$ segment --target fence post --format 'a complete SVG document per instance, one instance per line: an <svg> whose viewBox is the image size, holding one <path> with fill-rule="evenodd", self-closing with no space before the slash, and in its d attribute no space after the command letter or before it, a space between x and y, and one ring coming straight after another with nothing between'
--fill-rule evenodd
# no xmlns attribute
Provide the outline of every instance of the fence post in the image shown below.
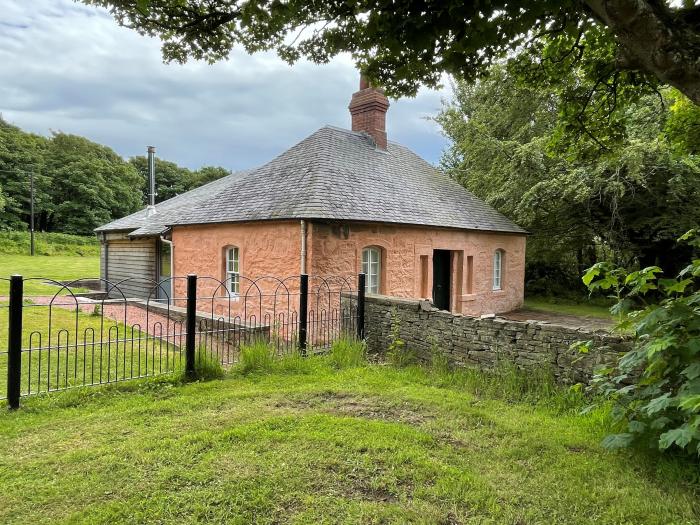
<svg viewBox="0 0 700 525"><path fill-rule="evenodd" d="M306 356L307 340L307 333L308 321L307 317L308 311L308 274L301 274L300 279L300 289L299 312L299 349L302 356Z"/></svg>
<svg viewBox="0 0 700 525"><path fill-rule="evenodd" d="M359 273L358 277L357 310L357 337L361 342L365 336L365 298L366 276L364 273Z"/></svg>
<svg viewBox="0 0 700 525"><path fill-rule="evenodd" d="M197 294L197 275L190 273L187 277L187 292L186 315L186 375L191 378L195 376L195 350Z"/></svg>
<svg viewBox="0 0 700 525"><path fill-rule="evenodd" d="M8 354L8 364L7 397L9 406L12 410L19 408L20 401L21 381L21 355L23 320L23 278L19 275L12 275L10 282L9 313Z"/></svg>

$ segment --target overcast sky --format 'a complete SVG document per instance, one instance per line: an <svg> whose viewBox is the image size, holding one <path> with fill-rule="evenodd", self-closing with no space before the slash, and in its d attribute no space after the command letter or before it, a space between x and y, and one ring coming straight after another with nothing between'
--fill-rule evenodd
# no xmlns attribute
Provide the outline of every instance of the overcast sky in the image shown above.
<svg viewBox="0 0 700 525"><path fill-rule="evenodd" d="M78 134L109 146L125 157L143 154L148 143L156 146L158 156L195 169L203 165L219 165L236 170L263 164L325 124L347 127L351 124L347 107L352 93L357 90L359 79L351 61L343 56L324 66L303 62L290 67L274 55L235 53L228 61L211 66L204 63L163 64L158 42L118 26L105 11L66 0L0 0L0 111L4 119L24 129L46 135L52 130ZM439 111L441 98L448 93L424 90L414 99L392 100L387 119L388 137L408 146L429 161L436 164L446 143L435 124L425 119Z"/></svg>

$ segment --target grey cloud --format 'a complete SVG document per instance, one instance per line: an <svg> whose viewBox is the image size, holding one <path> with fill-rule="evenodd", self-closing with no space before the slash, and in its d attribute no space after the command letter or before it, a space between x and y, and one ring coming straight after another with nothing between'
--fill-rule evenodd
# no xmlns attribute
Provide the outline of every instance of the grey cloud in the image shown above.
<svg viewBox="0 0 700 525"><path fill-rule="evenodd" d="M290 67L272 54L247 55L238 51L226 62L213 65L198 63L163 65L158 42L116 25L106 12L67 0L33 0L30 7L25 0L4 0L3 22L0 26L0 110L4 118L23 128L46 135L51 129L79 134L109 146L125 157L142 154L146 144L155 144L161 157L195 168L204 165L221 165L235 170L262 164L325 124L349 127L348 103L359 82L349 57L341 57L322 67L304 61ZM434 123L424 120L439 111L441 92L423 90L416 98L392 101L387 123L389 138L406 145L431 162L437 162L445 142Z"/></svg>

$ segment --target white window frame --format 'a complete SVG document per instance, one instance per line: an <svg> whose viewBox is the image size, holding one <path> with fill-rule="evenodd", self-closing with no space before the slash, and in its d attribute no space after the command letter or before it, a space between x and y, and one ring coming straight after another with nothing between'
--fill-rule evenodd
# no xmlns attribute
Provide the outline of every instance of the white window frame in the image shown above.
<svg viewBox="0 0 700 525"><path fill-rule="evenodd" d="M234 246L230 246L226 248L225 266L226 276L226 286L230 295L239 295L240 291L240 251L238 247Z"/></svg>
<svg viewBox="0 0 700 525"><path fill-rule="evenodd" d="M503 289L502 285L503 285L502 279L503 275L503 266L504 250L499 249L494 252L493 261L493 290L498 291Z"/></svg>
<svg viewBox="0 0 700 525"><path fill-rule="evenodd" d="M363 248L362 255L362 273L366 274L365 289L366 293L379 294L381 289L382 255L381 248L374 246Z"/></svg>

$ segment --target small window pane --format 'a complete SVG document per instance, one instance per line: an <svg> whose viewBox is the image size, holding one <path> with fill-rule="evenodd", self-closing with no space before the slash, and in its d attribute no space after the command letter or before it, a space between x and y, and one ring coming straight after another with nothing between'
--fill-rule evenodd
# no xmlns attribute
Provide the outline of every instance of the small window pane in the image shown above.
<svg viewBox="0 0 700 525"><path fill-rule="evenodd" d="M379 249L375 248L365 248L362 253L362 271L366 276L366 292L375 294L379 293L380 287L381 265L381 254Z"/></svg>
<svg viewBox="0 0 700 525"><path fill-rule="evenodd" d="M503 254L501 250L497 250L494 254L493 263L493 290L500 290L502 287L502 256Z"/></svg>
<svg viewBox="0 0 700 525"><path fill-rule="evenodd" d="M232 247L226 250L226 274L228 288L230 293L239 293L240 284L239 267L239 251L237 247Z"/></svg>

